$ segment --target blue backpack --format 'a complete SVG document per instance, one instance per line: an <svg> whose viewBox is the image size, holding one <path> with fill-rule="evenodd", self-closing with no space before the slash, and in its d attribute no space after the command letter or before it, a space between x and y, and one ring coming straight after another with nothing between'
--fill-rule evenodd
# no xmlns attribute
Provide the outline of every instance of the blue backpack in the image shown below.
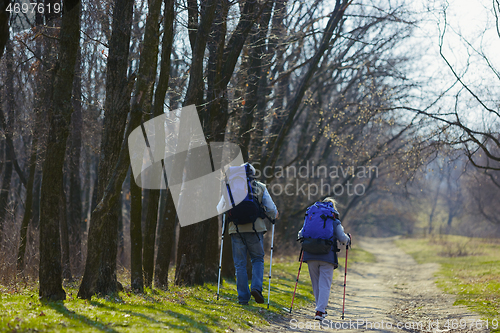
<svg viewBox="0 0 500 333"><path fill-rule="evenodd" d="M340 222L338 219L339 215L331 202L317 202L308 208L305 215L301 241L303 249L308 252L314 254L326 254L333 250L331 245L336 245L335 232L334 234L335 228ZM337 250L335 246L335 251Z"/></svg>

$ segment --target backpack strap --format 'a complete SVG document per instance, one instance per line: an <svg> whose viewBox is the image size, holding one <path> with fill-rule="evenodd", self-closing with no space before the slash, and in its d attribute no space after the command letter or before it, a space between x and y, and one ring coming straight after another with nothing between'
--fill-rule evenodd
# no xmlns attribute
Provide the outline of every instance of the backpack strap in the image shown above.
<svg viewBox="0 0 500 333"><path fill-rule="evenodd" d="M228 174L224 173L226 185L226 188L228 192L233 209L236 206L234 200L229 184L228 180L227 175Z"/></svg>
<svg viewBox="0 0 500 333"><path fill-rule="evenodd" d="M248 246L245 239L243 237L239 231L238 225L237 224L233 224L235 225L237 234L239 235L242 241L247 249L248 251ZM252 227L256 236L260 242L260 238L258 234L258 233L255 228L255 222L253 222Z"/></svg>
<svg viewBox="0 0 500 333"><path fill-rule="evenodd" d="M260 242L260 238L258 234L258 233L255 228L255 220L252 224L252 228L254 231L254 232Z"/></svg>
<svg viewBox="0 0 500 333"><path fill-rule="evenodd" d="M233 224L235 225L237 234L239 235L242 241L247 249L248 251L248 246L245 239L243 237L239 231L238 226L237 224Z"/></svg>
<svg viewBox="0 0 500 333"><path fill-rule="evenodd" d="M323 214L320 217L323 219L324 223L323 228L327 227L326 226L326 221L329 219L333 219L331 220L335 221L335 218L334 217Z"/></svg>

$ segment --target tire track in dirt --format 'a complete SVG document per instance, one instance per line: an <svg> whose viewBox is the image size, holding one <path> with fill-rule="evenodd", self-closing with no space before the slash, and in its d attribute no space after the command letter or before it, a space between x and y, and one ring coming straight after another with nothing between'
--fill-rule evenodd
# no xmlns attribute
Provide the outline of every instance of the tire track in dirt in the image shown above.
<svg viewBox="0 0 500 333"><path fill-rule="evenodd" d="M376 263L359 263L352 265L348 264L345 312L345 320L341 320L344 270L340 268L333 282L328 309L328 317L321 323L313 319L314 305L293 311L291 315L284 315L271 321L269 326L251 330L255 332L323 332L327 331L358 332L368 331L391 332L488 332L488 330L476 326L481 317L470 312L464 306L452 306L456 297L444 293L436 286L434 275L438 268L439 264L417 264L413 258L405 253L393 243L394 238L361 238L357 240L361 248L376 255ZM310 283L307 271L307 267L303 267L303 277L299 283ZM467 325L462 329L459 324L465 321ZM344 265L344 258L339 258L340 265ZM445 327L447 321L454 326Z"/></svg>

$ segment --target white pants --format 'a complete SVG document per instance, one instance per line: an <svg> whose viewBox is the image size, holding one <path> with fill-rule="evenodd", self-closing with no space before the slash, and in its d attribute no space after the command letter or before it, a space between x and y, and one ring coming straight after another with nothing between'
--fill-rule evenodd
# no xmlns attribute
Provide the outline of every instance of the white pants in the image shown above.
<svg viewBox="0 0 500 333"><path fill-rule="evenodd" d="M322 261L308 261L307 263L316 303L316 311L325 312L328 303L334 268L333 264Z"/></svg>

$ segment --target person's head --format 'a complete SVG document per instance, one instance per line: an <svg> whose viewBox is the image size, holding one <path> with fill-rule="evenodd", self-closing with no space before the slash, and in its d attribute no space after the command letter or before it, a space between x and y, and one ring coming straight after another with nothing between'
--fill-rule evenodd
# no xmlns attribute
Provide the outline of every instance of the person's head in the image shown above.
<svg viewBox="0 0 500 333"><path fill-rule="evenodd" d="M247 164L250 170L250 176L254 176L256 175L256 171L254 167L248 162L245 163L241 165L243 166L247 166Z"/></svg>
<svg viewBox="0 0 500 333"><path fill-rule="evenodd" d="M336 205L337 203L335 199L331 197L328 197L324 199L323 202L330 202L332 203L335 210L337 210Z"/></svg>

